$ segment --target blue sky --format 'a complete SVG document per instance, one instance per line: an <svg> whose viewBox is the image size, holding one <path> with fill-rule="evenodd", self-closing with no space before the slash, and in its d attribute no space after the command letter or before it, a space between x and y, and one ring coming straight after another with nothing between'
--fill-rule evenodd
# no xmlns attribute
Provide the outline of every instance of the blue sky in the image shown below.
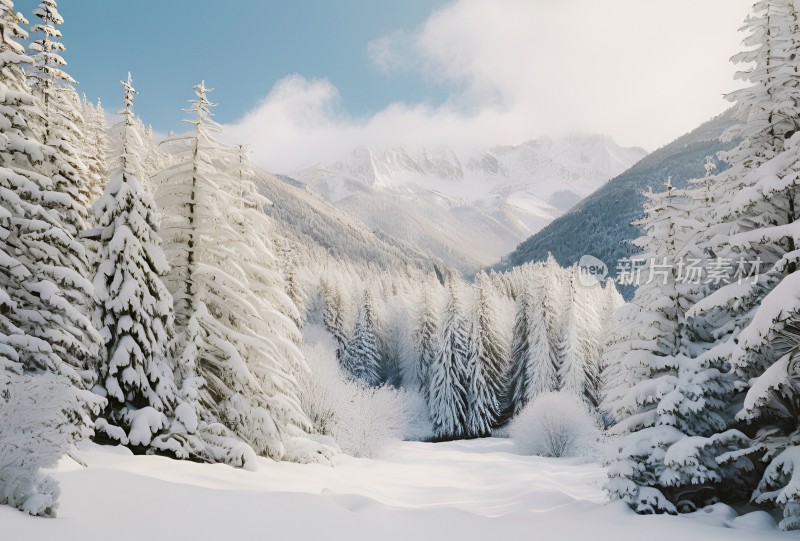
<svg viewBox="0 0 800 541"><path fill-rule="evenodd" d="M311 1L240 0L225 2L206 0L94 0L63 0L58 7L65 19L63 31L70 73L79 81L79 91L110 105L118 105L121 90L119 82L130 68L138 94L135 111L161 131L175 127L194 84L203 79L215 89L214 98L219 104L216 120L228 123L243 115L280 79L295 72L309 79L326 77L337 87L348 110L357 115L369 114L396 100L440 102L447 93L443 86L428 84L423 76L390 77L380 72L367 58L367 43L394 29L418 24L444 2L435 0L359 0ZM15 7L28 17L38 0L17 0Z"/></svg>
<svg viewBox="0 0 800 541"><path fill-rule="evenodd" d="M737 32L753 0L386 0L159 0L62 0L60 8L66 20L63 30L70 72L81 83L78 89L92 99L100 97L111 111L120 103L120 82L130 69L139 91L134 110L160 133L180 128L181 111L200 78L216 90L217 120L225 125L226 141L250 144L256 164L276 172L290 172L317 162L334 160L358 146L449 146L464 155L476 149L519 142L544 135L555 137L576 132L608 134L624 145L655 150L731 106L722 96L738 88L729 58L740 50L743 36ZM38 0L16 0L17 9L29 14Z"/></svg>

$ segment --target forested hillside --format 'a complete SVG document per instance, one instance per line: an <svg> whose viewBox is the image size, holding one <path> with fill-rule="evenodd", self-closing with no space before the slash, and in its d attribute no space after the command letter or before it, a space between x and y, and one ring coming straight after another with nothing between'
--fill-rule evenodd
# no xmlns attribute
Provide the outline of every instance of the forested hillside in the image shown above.
<svg viewBox="0 0 800 541"><path fill-rule="evenodd" d="M669 144L651 153L625 172L611 180L542 230L522 243L500 264L501 268L511 267L531 261L544 261L550 253L562 265L568 266L577 263L584 254L592 255L604 261L612 273L618 261L636 251L630 242L639 235L632 222L642 217L646 191L650 188L656 192L664 191L668 179L675 187L685 187L688 180L704 176L705 157L711 156L720 171L727 166L716 157L718 152L732 148L733 144L720 142L720 136L735 123L733 112L728 111Z"/></svg>

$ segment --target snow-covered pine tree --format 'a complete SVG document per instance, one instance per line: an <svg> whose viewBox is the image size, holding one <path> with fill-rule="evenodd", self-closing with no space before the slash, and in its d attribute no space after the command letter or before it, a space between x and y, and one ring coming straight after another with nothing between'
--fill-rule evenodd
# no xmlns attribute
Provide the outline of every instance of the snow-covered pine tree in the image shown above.
<svg viewBox="0 0 800 541"><path fill-rule="evenodd" d="M774 506L782 508L784 517L780 524L783 530L800 530L800 429L800 322L795 315L792 320L784 323L777 337L781 344L778 348L784 354L750 383L742 408L737 418L758 428L749 449L744 452L760 459L767 467L752 496L755 503ZM731 457L739 456L743 451L736 451Z"/></svg>
<svg viewBox="0 0 800 541"><path fill-rule="evenodd" d="M747 64L747 69L737 74L737 78L750 82L750 86L727 96L735 103L739 123L731 133L741 138L741 143L731 152L720 156L730 163L730 168L714 177L711 169L704 180L706 199L713 199L713 204L707 205L711 218L696 243L704 252L729 263L726 276L699 291L689 312L701 348L713 350L704 355L728 363L736 334L747 326L767 293L796 268L791 256L783 262L783 255L795 251L795 239L786 231L796 219L796 190L791 172L794 157L788 152L792 136L796 131L800 94L796 75L800 67L800 44L797 9L790 0L761 0L754 5L754 15L749 17L742 29L750 33L744 42L747 50L733 57L734 62ZM751 265L742 275L739 262ZM758 267L752 265L759 258Z"/></svg>
<svg viewBox="0 0 800 541"><path fill-rule="evenodd" d="M82 157L87 169L87 180L90 200L93 204L102 196L108 176L108 169L106 157L106 150L108 145L107 126L105 115L100 101L95 105L84 98L82 109L82 114L84 121L83 129L84 137L82 147Z"/></svg>
<svg viewBox="0 0 800 541"><path fill-rule="evenodd" d="M440 322L439 331L439 341L436 358L430 369L429 407L437 438L448 439L460 437L465 434L468 411L468 390L471 386L470 375L467 370L467 362L469 353L468 332L460 296L459 284L454 284L455 280L451 276L448 287L448 301Z"/></svg>
<svg viewBox="0 0 800 541"><path fill-rule="evenodd" d="M141 136L143 142L142 157L141 163L144 177L151 178L170 164L170 155L160 149L158 143L155 139L155 135L151 126L146 126L141 118L136 118L136 127ZM150 190L150 186L145 187Z"/></svg>
<svg viewBox="0 0 800 541"><path fill-rule="evenodd" d="M324 302L323 315L322 317L324 326L334 338L337 344L336 356L340 361L346 353L347 339L343 315L344 309L339 283L324 281L321 290Z"/></svg>
<svg viewBox="0 0 800 541"><path fill-rule="evenodd" d="M297 313L295 321L294 321L298 328L302 328L307 320L307 309L306 304L308 301L308 297L294 262L290 260L286 267L284 274L284 278L286 285L286 292L290 299L297 309Z"/></svg>
<svg viewBox="0 0 800 541"><path fill-rule="evenodd" d="M232 225L238 229L254 256L247 270L251 292L285 317L271 320L276 346L283 350L280 356L288 363L295 363L291 370L299 373L304 370L299 353L294 346L303 341L295 321L299 320L299 311L287 293L287 285L281 274L271 238L274 234L272 220L266 213L266 209L272 205L271 201L261 194L253 182L254 173L246 145L238 145L231 149L225 170L235 181L233 188L239 201L239 212L231 214L230 219ZM294 345L290 348L284 347L285 338Z"/></svg>
<svg viewBox="0 0 800 541"><path fill-rule="evenodd" d="M704 350L697 359L708 365L731 366L736 393L729 392L724 401L738 414L725 419L732 430L700 440L697 445L713 449L726 472L722 481L727 484L720 494L733 503L748 496L765 464L769 464L764 479L771 479L754 492L754 498L763 503L774 503L784 508L784 528L796 528L800 510L788 491L775 491L781 498L765 496L761 489L776 480L776 468L788 472L793 464L780 454L785 448L790 454L798 424L787 420L797 415L783 413L781 403L791 403L791 374L786 335L798 318L798 273L797 194L800 138L796 137L800 97L798 81L800 43L797 6L789 0L763 0L754 6L755 15L747 19L744 29L750 33L745 43L748 49L733 60L750 64L738 77L751 82L749 87L733 94L740 122L735 134L743 139L734 151L724 156L732 167L707 181L713 191L712 222L699 245L719 260L731 262L722 282L700 291L695 305L688 312L694 348ZM716 441L733 434L742 448L726 453L714 448ZM707 398L695 413L701 420L709 416L710 402ZM748 442L736 428L753 439Z"/></svg>
<svg viewBox="0 0 800 541"><path fill-rule="evenodd" d="M198 433L206 444L204 459L248 465L253 451L242 447L235 439L243 441L258 453L278 459L301 461L328 461L332 451L306 439L313 426L300 408L298 381L299 371L307 369L299 351L283 332L291 322L258 292L269 286L261 280L275 279L275 273L265 271L259 262L272 255L255 253L252 247L260 242L245 235L262 233L259 226L243 227L249 218L241 212L242 185L228 167L236 151L214 140L213 134L221 128L211 120L209 89L202 82L195 86L196 99L191 101L190 133L168 138L163 145L175 161L155 177L156 199L164 214L161 230L164 250L171 268L166 281L175 303L176 326L180 339L178 344L177 381L182 397L195 407L201 422ZM274 283L274 287L282 289L283 283Z"/></svg>
<svg viewBox="0 0 800 541"><path fill-rule="evenodd" d="M541 270L541 276L537 277L542 293L541 297L542 309L545 319L547 334L550 345L549 349L552 356L552 361L557 370L560 370L562 362L561 342L566 315L569 308L570 294L563 279L563 271L550 253Z"/></svg>
<svg viewBox="0 0 800 541"><path fill-rule="evenodd" d="M28 36L19 26L20 20L13 10L13 4L8 0L2 4L2 28L0 47L0 101L3 121L0 127L0 167L4 173L0 177L1 200L8 218L7 231L2 240L3 250L20 263L7 268L0 276L0 286L7 292L15 306L8 317L28 338L30 347L19 350L20 361L27 371L47 371L67 376L78 388L90 388L96 380L96 366L101 340L87 315L93 295L92 283L86 278L88 265L84 248L63 223L54 208L73 208L74 202L67 194L54 191L54 181L41 172L41 165L63 160L55 149L41 143L31 125L31 119L44 117L28 87L22 67L31 61L18 41Z"/></svg>
<svg viewBox="0 0 800 541"><path fill-rule="evenodd" d="M558 390L558 377L555 361L555 353L552 349L547 329L547 316L544 312L543 298L546 293L541 286L549 282L538 272L525 281L528 285L518 294L516 314L512 338L509 384L506 396L506 416L516 415L531 401L541 393Z"/></svg>
<svg viewBox="0 0 800 541"><path fill-rule="evenodd" d="M91 423L89 416L102 406L103 402L84 389L93 383L93 376L84 361L89 358L89 344L82 344L83 333L92 327L70 304L71 299L55 283L39 279L41 259L49 259L47 252L74 240L52 213L41 206L44 201L63 201L63 196L52 191L52 182L33 168L54 150L42 144L30 126L31 117L42 115L27 87L22 65L30 61L19 41L27 36L19 25L27 22L16 14L11 0L0 0L0 164L0 502L14 506L29 514L51 516L56 513L59 490L55 480L40 473L40 467L53 467L75 440L89 435ZM76 279L69 269L55 265L50 271Z"/></svg>
<svg viewBox="0 0 800 541"><path fill-rule="evenodd" d="M574 282L574 276L570 276L567 288L568 307L559 343L559 349L561 357L561 363L559 367L559 385L562 390L578 397L584 397L588 386L587 376L589 361L584 355L584 351L579 342L584 331L581 327L582 313L576 297L576 286Z"/></svg>
<svg viewBox="0 0 800 541"><path fill-rule="evenodd" d="M134 92L130 75L122 83L124 90L124 109L119 113L123 120L113 127L115 147L110 150L115 166L104 194L95 206L99 245L94 283L98 302L98 320L105 345L105 354L100 370L100 384L109 404L95 426L109 438L134 448L148 448L154 436L168 428L168 416L172 415L178 402L172 367L170 347L174 336L174 321L172 297L161 279L169 270L158 236L159 217L152 196L144 192L137 177L142 141L136 129L132 107Z"/></svg>
<svg viewBox="0 0 800 541"><path fill-rule="evenodd" d="M384 304L383 316L379 319L383 322L383 348L382 379L390 386L397 388L404 387L412 389L419 389L419 382L417 378L417 362L413 340L413 318L408 316L414 312L411 306L413 298L408 292L398 290L396 286L401 279L393 280L395 293Z"/></svg>
<svg viewBox="0 0 800 541"><path fill-rule="evenodd" d="M529 368L528 363L532 350L530 341L531 335L531 308L534 302L529 291L523 291L517 294L516 305L516 312L512 334L512 340L510 352L510 363L509 384L503 400L504 420L519 413L526 403L528 394L529 378L528 372ZM542 327L545 322L541 318Z"/></svg>
<svg viewBox="0 0 800 541"><path fill-rule="evenodd" d="M726 134L728 139L741 138L741 142L733 150L722 155L722 159L733 165L740 165L744 171L754 169L774 157L783 150L783 142L798 130L798 119L800 115L800 88L796 82L800 36L797 32L798 17L797 8L793 0L758 0L753 7L753 15L748 16L741 30L749 34L743 42L746 49L730 59L735 63L742 64L747 68L736 73L736 78L748 82L749 86L725 96L736 104L739 123Z"/></svg>
<svg viewBox="0 0 800 541"><path fill-rule="evenodd" d="M71 204L58 207L61 219L72 235L76 236L88 227L91 192L88 169L84 162L81 147L84 136L79 127L83 122L79 98L72 85L77 82L63 69L67 64L62 55L66 49L60 41L61 31L57 28L65 22L58 10L56 0L42 0L33 13L39 20L30 30L38 36L28 44L33 56L32 68L28 72L35 94L41 102L44 115L36 127L40 130L43 142L57 151L45 159L42 172L52 178L55 190L69 196Z"/></svg>
<svg viewBox="0 0 800 541"><path fill-rule="evenodd" d="M681 339L684 335L686 302L678 278L680 251L687 233L684 229L690 222L683 219L692 207L687 198L668 185L668 191L659 194L649 193L645 218L638 223L646 235L635 242L644 252L640 255L647 263L641 274L643 283L638 289L632 303L617 312L618 343L612 345L605 353L610 375L606 382L604 408L608 409L619 423L610 430L621 436L615 447L617 452L609 469L610 480L606 486L612 497L627 502L639 513L670 512L692 509L714 497L714 486L725 479L723 468L715 460L716 454L730 450L742 439L739 433L725 433L708 445L696 445L703 436L711 436L725 429L726 423L720 409L724 407L725 379L718 369L688 357ZM704 407L703 416L695 414ZM609 357L620 359L615 364Z"/></svg>
<svg viewBox="0 0 800 541"><path fill-rule="evenodd" d="M597 407L600 400L600 367L602 324L597 313L593 296L599 285L591 286L581 284L578 274L582 271L577 267L573 267L568 287L569 295L569 306L563 328L560 346L561 364L559 368L559 389L583 398L591 407Z"/></svg>
<svg viewBox="0 0 800 541"><path fill-rule="evenodd" d="M430 400L431 378L432 368L435 362L438 351L438 332L439 324L438 301L438 286L424 285L419 301L420 310L416 317L416 324L413 331L413 338L416 357L416 370L419 389L426 401Z"/></svg>
<svg viewBox="0 0 800 541"><path fill-rule="evenodd" d="M343 372L353 379L370 386L377 386L381 384L381 360L380 333L372 298L370 288L366 287L360 304L354 329L341 358L341 365Z"/></svg>
<svg viewBox="0 0 800 541"><path fill-rule="evenodd" d="M484 273L480 273L475 281L476 297L470 315L469 353L467 363L470 385L468 389L468 413L465 433L470 436L485 437L491 434L492 429L501 417L501 408L500 401L506 386L506 380L508 367L507 350L505 339L498 326L499 320L495 304L494 293L489 277Z"/></svg>

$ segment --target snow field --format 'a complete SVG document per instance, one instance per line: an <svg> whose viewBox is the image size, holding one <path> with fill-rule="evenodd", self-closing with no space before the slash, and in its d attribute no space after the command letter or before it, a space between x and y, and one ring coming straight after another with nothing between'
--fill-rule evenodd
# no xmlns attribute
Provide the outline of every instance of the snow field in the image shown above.
<svg viewBox="0 0 800 541"><path fill-rule="evenodd" d="M89 465L85 469L66 457L54 472L62 487L61 505L57 519L33 518L3 505L0 509L2 540L32 540L89 541L113 536L117 541L184 539L325 539L340 540L477 539L608 540L636 539L681 541L786 539L787 534L775 531L775 521L763 511L736 518L733 510L722 504L688 516L637 516L623 503L608 504L601 487L607 475L603 467L573 459L549 459L518 455L511 440L492 438L436 444L406 442L398 445L389 459L381 461L340 456L336 467L279 463L260 458L258 471L250 472L219 464L200 464L153 456L133 456L125 448L82 443L79 455Z"/></svg>

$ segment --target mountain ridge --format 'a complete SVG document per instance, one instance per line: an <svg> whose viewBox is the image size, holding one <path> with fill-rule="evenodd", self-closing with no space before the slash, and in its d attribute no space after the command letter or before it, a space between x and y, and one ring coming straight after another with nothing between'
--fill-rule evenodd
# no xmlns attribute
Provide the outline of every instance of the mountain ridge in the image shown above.
<svg viewBox="0 0 800 541"><path fill-rule="evenodd" d="M551 254L561 266L567 266L577 263L583 255L592 255L604 261L613 274L618 260L630 255L633 250L629 242L639 235L638 230L630 223L641 216L644 200L643 192L650 187L655 191L663 191L663 185L670 177L674 186L684 188L690 179L703 177L705 156L711 156L720 171L727 165L716 157L718 152L732 148L736 142L721 142L721 135L735 124L733 109L729 109L646 156L627 170L584 199L567 212L521 243L494 268L509 268L533 261L543 261Z"/></svg>
<svg viewBox="0 0 800 541"><path fill-rule="evenodd" d="M557 139L542 137L514 145L497 146L460 153L448 147L410 149L401 145L378 149L358 147L339 160L300 171L290 176L336 206L355 216L374 230L381 230L391 237L410 244L466 274L470 274L493 263L578 201L646 155L642 148L622 147L606 135L580 134Z"/></svg>

